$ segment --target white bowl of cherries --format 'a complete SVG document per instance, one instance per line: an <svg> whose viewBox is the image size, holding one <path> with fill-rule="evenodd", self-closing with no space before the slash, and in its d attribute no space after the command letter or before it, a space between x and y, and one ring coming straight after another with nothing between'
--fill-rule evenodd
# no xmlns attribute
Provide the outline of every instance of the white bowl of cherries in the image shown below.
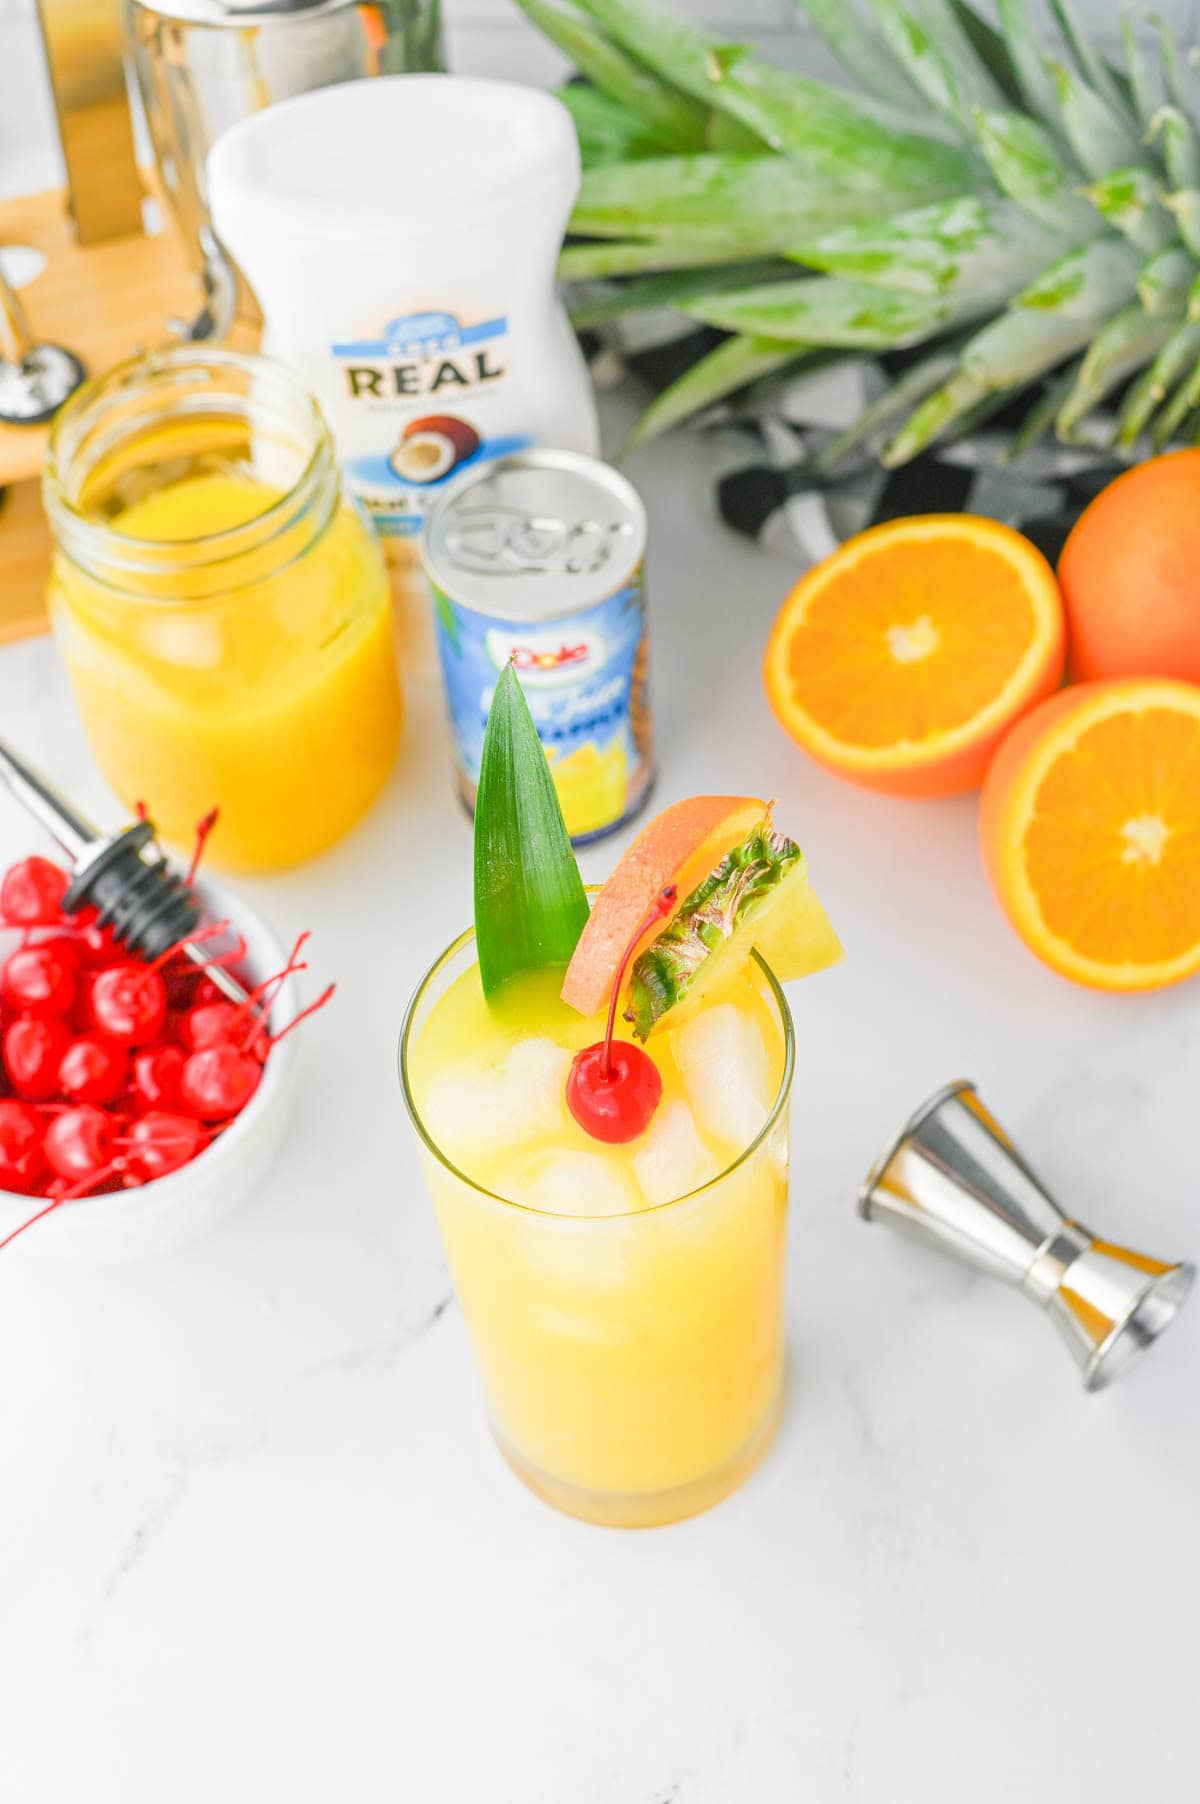
<svg viewBox="0 0 1200 1804"><path fill-rule="evenodd" d="M68 874L45 858L20 859L0 880L0 1259L25 1250L29 1256L110 1263L175 1248L205 1232L255 1189L272 1161L283 1132L295 1054L290 1029L312 1009L299 1008L300 939L289 957L267 924L211 880L194 885L206 917L193 938L250 993L246 1003L227 1001L209 974L175 951L150 962L129 955L89 911L69 916L61 910Z"/></svg>

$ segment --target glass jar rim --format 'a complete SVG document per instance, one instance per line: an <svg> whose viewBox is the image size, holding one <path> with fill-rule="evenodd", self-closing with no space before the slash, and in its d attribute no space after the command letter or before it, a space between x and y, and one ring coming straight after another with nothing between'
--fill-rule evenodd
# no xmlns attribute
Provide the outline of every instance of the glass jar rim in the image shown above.
<svg viewBox="0 0 1200 1804"><path fill-rule="evenodd" d="M784 1063L777 1092L764 1120L753 1140L727 1165L701 1185L679 1197L610 1215L566 1215L538 1208L492 1191L457 1166L427 1130L415 1101L409 1074L410 1044L418 1010L431 985L462 949L474 939L475 930L473 925L461 932L424 973L405 1010L398 1047L398 1070L402 1095L409 1118L422 1144L450 1175L464 1184L477 1195L504 1206L541 1219L568 1222L623 1222L673 1209L704 1195L735 1173L753 1157L773 1131L789 1101L795 1070L795 1032L792 1014L780 981L756 948L751 955L769 985L784 1033ZM590 900L598 893L598 886L587 886Z"/></svg>
<svg viewBox="0 0 1200 1804"><path fill-rule="evenodd" d="M57 413L50 429L42 481L43 503L57 542L72 560L91 570L110 559L129 574L157 574L165 562L185 561L193 571L207 571L260 549L288 531L314 500L328 477L338 481L331 432L317 400L288 366L261 353L239 351L230 347L185 344L136 354L86 380ZM294 410L293 429L306 438L303 467L275 499L245 522L188 538L156 539L124 532L75 500L67 479L76 459L85 455L85 435L121 397L172 379L187 381L189 373L209 383L206 394L238 399L234 378L245 380L248 396L257 382L262 403L264 382ZM120 431L98 447L107 453L122 441ZM165 424L173 415L164 411L158 423Z"/></svg>

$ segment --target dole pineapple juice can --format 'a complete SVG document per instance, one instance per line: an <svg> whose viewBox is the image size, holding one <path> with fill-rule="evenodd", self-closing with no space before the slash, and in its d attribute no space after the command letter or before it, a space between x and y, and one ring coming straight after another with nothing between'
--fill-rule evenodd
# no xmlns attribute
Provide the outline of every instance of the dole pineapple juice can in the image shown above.
<svg viewBox="0 0 1200 1804"><path fill-rule="evenodd" d="M515 666L553 774L568 831L577 844L610 833L637 812L654 776L643 569L647 519L640 499L628 481L601 461L572 451L534 450L502 458L453 489L429 516L422 538L422 561L431 586L459 792L469 810L474 804L486 721L498 675L509 662Z"/></svg>

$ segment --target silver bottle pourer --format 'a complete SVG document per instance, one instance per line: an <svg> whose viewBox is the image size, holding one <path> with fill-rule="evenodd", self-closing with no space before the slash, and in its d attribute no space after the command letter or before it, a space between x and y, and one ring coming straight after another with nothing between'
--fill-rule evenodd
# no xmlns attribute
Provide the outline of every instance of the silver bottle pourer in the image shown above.
<svg viewBox="0 0 1200 1804"><path fill-rule="evenodd" d="M858 1198L861 1216L913 1230L969 1264L1015 1285L1047 1311L1070 1346L1088 1391L1100 1389L1119 1375L1171 1322L1188 1294L1195 1272L1189 1263L1164 1263L1101 1240L1075 1220L1064 1215L968 1082L955 1082L938 1091L914 1113L871 1171Z"/></svg>
<svg viewBox="0 0 1200 1804"><path fill-rule="evenodd" d="M43 777L0 739L0 781L57 842L74 868L62 906L67 914L94 906L99 920L129 952L151 961L174 945L230 1000L239 1003L248 999L245 988L188 937L199 926L203 908L192 888L173 871L157 848L153 823L142 820L115 834L106 837Z"/></svg>

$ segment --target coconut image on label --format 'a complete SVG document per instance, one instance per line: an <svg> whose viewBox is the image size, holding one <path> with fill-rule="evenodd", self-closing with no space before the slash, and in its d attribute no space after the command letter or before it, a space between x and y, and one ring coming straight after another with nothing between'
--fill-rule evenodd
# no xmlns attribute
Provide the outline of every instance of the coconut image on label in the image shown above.
<svg viewBox="0 0 1200 1804"><path fill-rule="evenodd" d="M456 416L434 415L413 420L408 423L388 460L391 469L398 478L408 483L427 484L441 479L479 450L481 442L480 435L470 423Z"/></svg>

